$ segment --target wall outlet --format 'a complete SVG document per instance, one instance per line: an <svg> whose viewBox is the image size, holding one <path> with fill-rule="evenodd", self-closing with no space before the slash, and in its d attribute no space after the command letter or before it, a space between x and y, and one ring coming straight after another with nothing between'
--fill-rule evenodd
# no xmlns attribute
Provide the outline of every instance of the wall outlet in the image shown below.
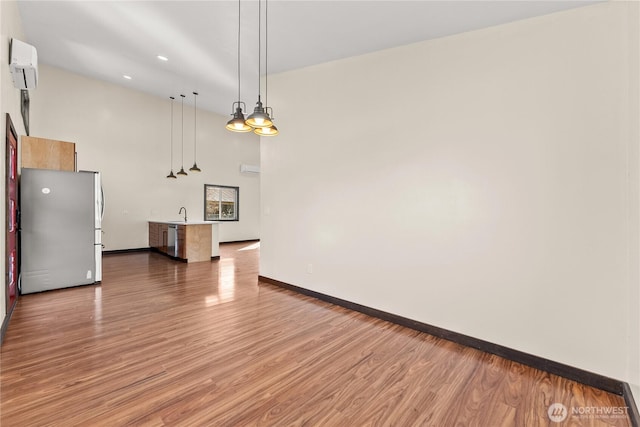
<svg viewBox="0 0 640 427"><path fill-rule="evenodd" d="M312 274L313 272L313 264L309 263L307 266L307 272L308 274Z"/></svg>

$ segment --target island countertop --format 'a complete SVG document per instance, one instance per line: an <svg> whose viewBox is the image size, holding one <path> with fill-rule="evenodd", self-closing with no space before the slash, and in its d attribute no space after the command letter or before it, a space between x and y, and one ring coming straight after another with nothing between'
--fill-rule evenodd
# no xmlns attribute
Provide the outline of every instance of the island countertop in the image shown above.
<svg viewBox="0 0 640 427"><path fill-rule="evenodd" d="M183 220L174 220L170 221L156 220L148 220L148 222L154 223L167 224L188 225L196 225L219 224L219 222L217 221L194 221L190 220L186 222Z"/></svg>

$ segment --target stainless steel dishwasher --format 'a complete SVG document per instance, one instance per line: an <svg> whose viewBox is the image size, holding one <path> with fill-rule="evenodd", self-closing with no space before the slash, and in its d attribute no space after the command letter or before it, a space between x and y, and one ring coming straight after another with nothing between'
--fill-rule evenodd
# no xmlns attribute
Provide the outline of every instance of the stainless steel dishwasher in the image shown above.
<svg viewBox="0 0 640 427"><path fill-rule="evenodd" d="M178 256L178 224L168 224L167 247L167 253L174 257Z"/></svg>

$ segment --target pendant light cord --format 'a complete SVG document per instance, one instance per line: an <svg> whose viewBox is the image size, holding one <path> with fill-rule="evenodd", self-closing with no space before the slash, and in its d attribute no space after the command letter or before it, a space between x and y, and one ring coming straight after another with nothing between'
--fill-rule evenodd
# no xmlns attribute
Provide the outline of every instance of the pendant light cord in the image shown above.
<svg viewBox="0 0 640 427"><path fill-rule="evenodd" d="M195 166L197 155L197 95L199 95L195 92L193 92L194 96L194 164Z"/></svg>
<svg viewBox="0 0 640 427"><path fill-rule="evenodd" d="M240 68L241 64L240 57L241 51L240 47L241 35L241 2L242 1L238 0L238 28L237 43L238 47L237 56L237 61L238 83L238 101L240 104L241 94L241 89L240 85L241 79L241 70Z"/></svg>
<svg viewBox="0 0 640 427"><path fill-rule="evenodd" d="M173 112L173 102L175 98L174 97L170 97L171 101L171 114L170 131L171 151L170 156L171 165L171 170L172 172L173 160L173 119L174 115Z"/></svg>
<svg viewBox="0 0 640 427"><path fill-rule="evenodd" d="M260 98L261 88L261 0L258 0L259 10L258 21L258 38L259 52L258 50L259 56L259 71L258 75L259 79L258 90L258 98Z"/></svg>
<svg viewBox="0 0 640 427"><path fill-rule="evenodd" d="M265 0L265 109L268 105L268 0Z"/></svg>
<svg viewBox="0 0 640 427"><path fill-rule="evenodd" d="M184 168L184 97L186 96L181 94L182 100L182 116L181 120L182 124L181 123L182 141L182 161L181 166L182 164L182 171Z"/></svg>

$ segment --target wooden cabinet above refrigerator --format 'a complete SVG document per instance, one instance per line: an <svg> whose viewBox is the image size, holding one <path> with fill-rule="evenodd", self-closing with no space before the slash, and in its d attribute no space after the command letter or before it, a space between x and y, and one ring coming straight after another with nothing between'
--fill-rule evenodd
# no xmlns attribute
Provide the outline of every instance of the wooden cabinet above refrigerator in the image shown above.
<svg viewBox="0 0 640 427"><path fill-rule="evenodd" d="M76 171L76 160L75 143L27 136L22 135L21 138L21 168L48 169L70 171Z"/></svg>

